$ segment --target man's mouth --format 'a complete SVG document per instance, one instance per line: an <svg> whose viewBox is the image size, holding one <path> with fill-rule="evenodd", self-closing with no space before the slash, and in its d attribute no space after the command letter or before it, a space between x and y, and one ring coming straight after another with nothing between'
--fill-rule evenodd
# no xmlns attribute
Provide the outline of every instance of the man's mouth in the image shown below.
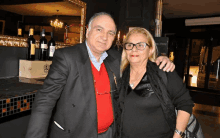
<svg viewBox="0 0 220 138"><path fill-rule="evenodd" d="M100 42L100 41L98 42L104 45L106 45L106 43L104 42Z"/></svg>

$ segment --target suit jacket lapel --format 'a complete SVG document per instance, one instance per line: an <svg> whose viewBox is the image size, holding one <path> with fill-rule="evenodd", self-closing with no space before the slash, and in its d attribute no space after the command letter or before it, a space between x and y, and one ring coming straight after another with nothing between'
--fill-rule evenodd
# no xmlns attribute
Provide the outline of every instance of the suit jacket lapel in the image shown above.
<svg viewBox="0 0 220 138"><path fill-rule="evenodd" d="M112 103L114 114L114 120L115 120L116 114L114 113L117 111L116 107L117 109L117 105L114 96L115 98L115 94L117 91L117 79L119 79L119 61L118 59L114 59L111 55L108 55L108 56L104 62L106 69L107 70L110 82L111 92ZM116 121L114 121L113 129L113 134L115 134L116 127L115 122ZM115 77L117 76L118 78Z"/></svg>
<svg viewBox="0 0 220 138"><path fill-rule="evenodd" d="M82 45L81 51L79 51L81 56L82 56L79 60L79 62L77 62L79 69L78 68L81 77L81 81L83 88L84 92L83 90L84 95L83 93L85 100L87 108L88 107L90 115L92 120L94 120L94 122L97 126L97 110L96 99L94 85L94 81L92 71L90 59L89 57L85 43L82 43L85 45Z"/></svg>
<svg viewBox="0 0 220 138"><path fill-rule="evenodd" d="M117 79L119 78L116 78L117 74L119 73L116 73L120 71L118 70L117 69L116 65L118 64L116 59L115 61L111 56L108 56L106 60L104 60L104 62L106 69L107 70L110 81L110 85L112 94L113 95L116 89Z"/></svg>
<svg viewBox="0 0 220 138"><path fill-rule="evenodd" d="M110 82L111 92L111 96L113 104L116 104L114 103L115 101L115 95L118 91L117 86L118 85L117 82L119 78L119 68L120 70L119 60L114 58L110 55L109 54L105 61L104 62L105 65L107 70Z"/></svg>

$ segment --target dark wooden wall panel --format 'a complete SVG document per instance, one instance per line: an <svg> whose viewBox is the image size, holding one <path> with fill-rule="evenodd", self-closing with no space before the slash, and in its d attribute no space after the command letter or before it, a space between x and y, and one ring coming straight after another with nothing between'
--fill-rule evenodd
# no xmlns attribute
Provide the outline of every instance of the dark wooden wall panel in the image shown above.
<svg viewBox="0 0 220 138"><path fill-rule="evenodd" d="M86 3L87 3L86 21L86 25L87 24L89 20L95 13L100 12L106 12L110 14L111 14L114 19L116 23L117 26L118 22L120 6L119 4L120 2L120 0L81 0L84 1Z"/></svg>
<svg viewBox="0 0 220 138"><path fill-rule="evenodd" d="M126 17L127 19L132 18L142 18L143 5L143 1L141 0L126 0Z"/></svg>
<svg viewBox="0 0 220 138"><path fill-rule="evenodd" d="M121 0L120 3L120 7L121 5L119 16L120 16L119 21L119 30L124 34L128 32L129 27L143 27L149 30L150 26L151 21L152 22L154 23L155 13L155 0Z"/></svg>

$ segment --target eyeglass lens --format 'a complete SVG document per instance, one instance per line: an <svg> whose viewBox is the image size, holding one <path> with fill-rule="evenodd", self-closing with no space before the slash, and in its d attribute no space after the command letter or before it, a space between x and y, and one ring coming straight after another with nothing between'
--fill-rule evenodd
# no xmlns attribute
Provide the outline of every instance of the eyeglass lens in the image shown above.
<svg viewBox="0 0 220 138"><path fill-rule="evenodd" d="M125 43L125 49L128 50L132 50L135 45L138 50L144 50L147 45L147 43L141 42L136 44L130 43Z"/></svg>

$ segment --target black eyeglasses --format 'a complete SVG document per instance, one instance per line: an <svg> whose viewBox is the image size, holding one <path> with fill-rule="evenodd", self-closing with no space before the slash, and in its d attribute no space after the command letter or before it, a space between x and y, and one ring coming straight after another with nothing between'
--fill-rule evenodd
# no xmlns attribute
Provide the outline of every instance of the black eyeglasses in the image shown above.
<svg viewBox="0 0 220 138"><path fill-rule="evenodd" d="M150 46L146 43L144 42L140 42L135 44L131 43L126 43L124 44L124 48L127 50L132 50L135 45L138 50L143 50L147 47L145 46Z"/></svg>

